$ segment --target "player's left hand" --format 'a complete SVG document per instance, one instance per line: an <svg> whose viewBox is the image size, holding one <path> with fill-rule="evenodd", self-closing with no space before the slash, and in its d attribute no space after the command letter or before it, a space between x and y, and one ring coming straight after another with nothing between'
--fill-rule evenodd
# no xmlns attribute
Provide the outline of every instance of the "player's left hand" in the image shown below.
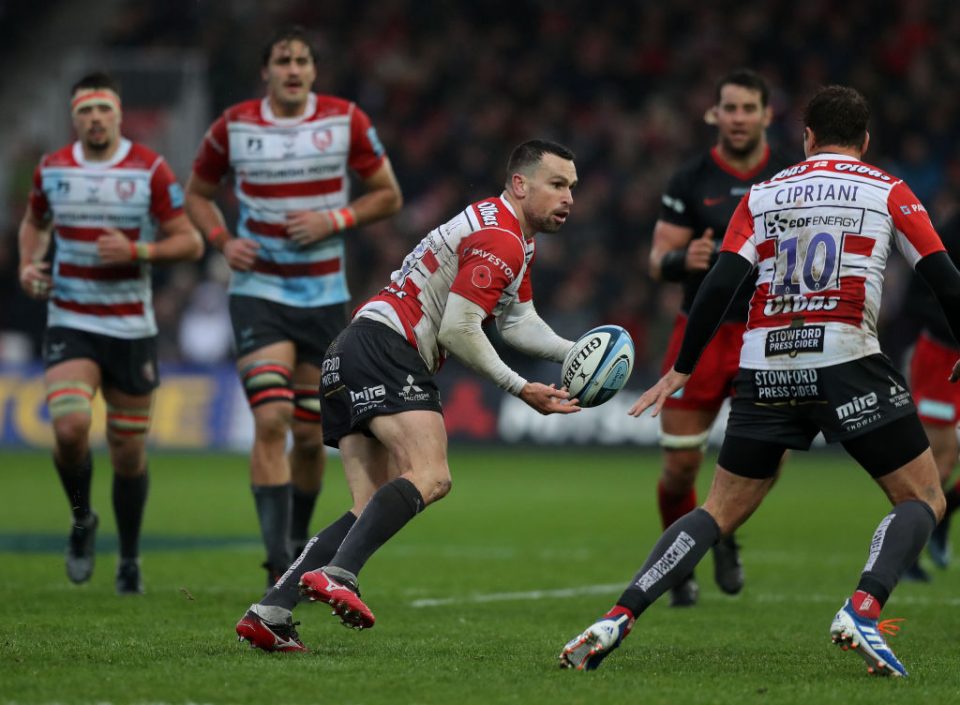
<svg viewBox="0 0 960 705"><path fill-rule="evenodd" d="M956 383L960 378L960 359L954 365L951 373L949 378L949 382Z"/></svg>
<svg viewBox="0 0 960 705"><path fill-rule="evenodd" d="M104 228L103 234L99 236L96 242L97 251L100 258L105 264L122 264L131 262L134 258L131 249L131 241L120 230L112 228Z"/></svg>
<svg viewBox="0 0 960 705"><path fill-rule="evenodd" d="M635 417L639 416L647 409L653 406L654 410L651 416L655 417L659 415L665 401L675 392L683 387L689 379L690 375L677 372L672 369L663 376L654 386L645 391L634 405L629 409L628 414Z"/></svg>
<svg viewBox="0 0 960 705"><path fill-rule="evenodd" d="M302 246L321 241L331 235L335 230L335 221L331 215L325 211L318 212L314 211L294 211L287 214L286 221L286 229L288 234L293 241Z"/></svg>
<svg viewBox="0 0 960 705"><path fill-rule="evenodd" d="M527 382L518 396L522 400L541 414L546 415L557 413L567 414L578 412L582 409L578 404L579 399L571 399L569 393L565 388L558 390L554 384L549 385Z"/></svg>

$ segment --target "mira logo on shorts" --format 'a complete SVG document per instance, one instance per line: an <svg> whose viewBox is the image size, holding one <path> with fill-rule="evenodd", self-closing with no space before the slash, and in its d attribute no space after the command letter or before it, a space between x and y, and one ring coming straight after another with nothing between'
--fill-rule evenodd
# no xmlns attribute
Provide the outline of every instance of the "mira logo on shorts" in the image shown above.
<svg viewBox="0 0 960 705"><path fill-rule="evenodd" d="M365 387L358 391L350 391L351 402L356 407L363 407L382 403L386 396L385 386L383 384L370 387Z"/></svg>
<svg viewBox="0 0 960 705"><path fill-rule="evenodd" d="M875 391L871 393L855 397L850 401L836 408L836 414L841 423L846 430L855 430L863 427L881 418L878 401L878 397Z"/></svg>

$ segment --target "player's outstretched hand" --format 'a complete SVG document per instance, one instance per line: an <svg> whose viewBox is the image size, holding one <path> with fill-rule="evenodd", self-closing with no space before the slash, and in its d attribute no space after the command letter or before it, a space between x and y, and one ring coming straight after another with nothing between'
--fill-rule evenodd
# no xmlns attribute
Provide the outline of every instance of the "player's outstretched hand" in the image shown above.
<svg viewBox="0 0 960 705"><path fill-rule="evenodd" d="M654 386L645 391L634 405L629 409L628 414L635 417L639 416L647 409L653 406L654 410L652 416L658 416L666 399L686 384L689 379L690 375L677 372L672 369L663 376Z"/></svg>
<svg viewBox="0 0 960 705"><path fill-rule="evenodd" d="M581 411L577 399L571 399L567 389L558 389L552 384L548 386L540 383L527 382L519 394L520 399L543 415L558 413L567 414Z"/></svg>
<svg viewBox="0 0 960 705"><path fill-rule="evenodd" d="M226 242L223 247L222 251L230 268L236 271L249 271L255 262L257 252L260 246L256 241L246 238L232 238Z"/></svg>
<svg viewBox="0 0 960 705"><path fill-rule="evenodd" d="M287 214L286 225L287 232L292 240L302 246L308 245L324 239L335 231L335 222L332 215L328 212L302 211L294 211Z"/></svg>
<svg viewBox="0 0 960 705"><path fill-rule="evenodd" d="M950 375L949 380L952 383L956 383L960 378L960 359L955 363Z"/></svg>

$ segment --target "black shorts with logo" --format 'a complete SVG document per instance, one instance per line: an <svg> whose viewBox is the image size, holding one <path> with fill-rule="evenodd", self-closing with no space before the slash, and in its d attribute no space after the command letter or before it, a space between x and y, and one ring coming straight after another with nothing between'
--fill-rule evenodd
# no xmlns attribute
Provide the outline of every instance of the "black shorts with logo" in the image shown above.
<svg viewBox="0 0 960 705"><path fill-rule="evenodd" d="M351 433L360 432L370 436L369 423L373 417L414 410L428 410L442 413L439 391L419 352L404 337L385 325L368 319L358 318L338 335L327 351L322 363L321 406L325 445L338 448L340 439Z"/></svg>
<svg viewBox="0 0 960 705"><path fill-rule="evenodd" d="M46 369L71 359L90 359L99 366L104 387L116 389L127 394L139 396L151 393L159 384L157 368L157 336L134 339L126 339L65 327L56 326L46 329L41 351Z"/></svg>
<svg viewBox="0 0 960 705"><path fill-rule="evenodd" d="M904 379L885 355L877 354L830 367L783 370L761 370L741 369L734 380L734 391L726 435L765 441L798 450L807 450L818 433L822 431L827 443L843 442L870 432L901 418L917 413Z"/></svg>
<svg viewBox="0 0 960 705"><path fill-rule="evenodd" d="M277 342L290 341L294 343L298 362L306 362L320 367L324 355L329 344L347 324L345 303L318 307L301 307L291 306L256 297L237 295L230 295L229 307L237 356L240 357Z"/></svg>

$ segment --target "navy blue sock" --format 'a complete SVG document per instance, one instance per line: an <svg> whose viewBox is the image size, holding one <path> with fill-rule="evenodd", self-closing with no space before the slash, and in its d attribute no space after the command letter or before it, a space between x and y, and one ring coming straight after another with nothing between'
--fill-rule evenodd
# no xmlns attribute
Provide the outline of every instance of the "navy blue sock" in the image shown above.
<svg viewBox="0 0 960 705"><path fill-rule="evenodd" d="M149 482L149 477L146 468L143 474L135 476L122 476L114 474L112 490L112 502L118 530L120 554L120 558L136 558L139 553L139 541L145 507L148 494Z"/></svg>

